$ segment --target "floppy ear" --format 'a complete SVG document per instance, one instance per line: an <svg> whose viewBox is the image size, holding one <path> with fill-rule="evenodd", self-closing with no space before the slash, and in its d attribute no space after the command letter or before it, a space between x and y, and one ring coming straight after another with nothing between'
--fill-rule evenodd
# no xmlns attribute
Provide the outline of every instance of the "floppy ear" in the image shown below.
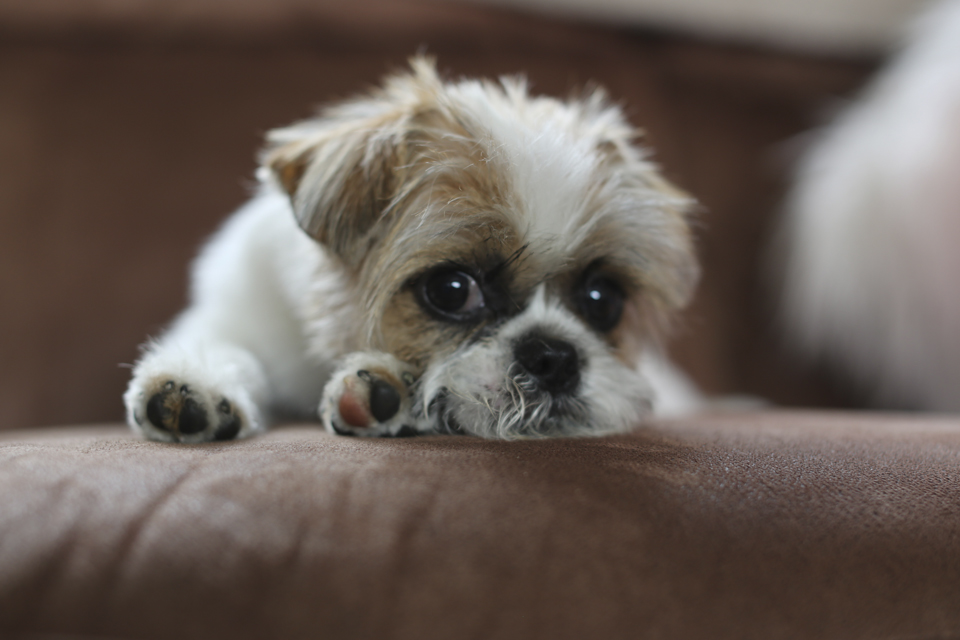
<svg viewBox="0 0 960 640"><path fill-rule="evenodd" d="M398 149L402 136L399 117L350 117L347 104L335 117L324 117L271 132L264 162L290 198L297 221L302 229L350 266L356 266L376 239L375 229L392 197L395 187Z"/></svg>
<svg viewBox="0 0 960 640"><path fill-rule="evenodd" d="M262 161L289 196L298 222L303 230L350 266L357 267L385 225L380 224L406 175L409 151L406 141L417 115L434 108L442 87L433 58L417 56L410 60L411 70L388 77L383 86L368 96L327 109L317 118L270 132Z"/></svg>

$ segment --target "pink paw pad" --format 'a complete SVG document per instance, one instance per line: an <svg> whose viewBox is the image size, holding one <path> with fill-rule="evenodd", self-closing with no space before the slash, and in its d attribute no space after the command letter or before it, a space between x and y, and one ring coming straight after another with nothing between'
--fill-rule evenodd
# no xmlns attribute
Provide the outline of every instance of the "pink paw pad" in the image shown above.
<svg viewBox="0 0 960 640"><path fill-rule="evenodd" d="M344 391L338 402L338 409L341 419L351 427L366 428L377 422L383 423L394 417L400 408L401 396L398 389L399 383L387 372L377 371L375 375L366 370L358 370L355 376L350 376L345 380Z"/></svg>

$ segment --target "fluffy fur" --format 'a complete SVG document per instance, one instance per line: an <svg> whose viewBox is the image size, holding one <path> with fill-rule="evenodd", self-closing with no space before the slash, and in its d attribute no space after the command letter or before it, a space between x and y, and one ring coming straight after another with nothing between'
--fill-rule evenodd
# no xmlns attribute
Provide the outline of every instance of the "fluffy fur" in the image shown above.
<svg viewBox="0 0 960 640"><path fill-rule="evenodd" d="M698 275L687 218L691 200L665 182L633 141L636 134L599 91L569 102L530 96L522 80L442 82L429 59L417 58L411 72L394 75L372 94L327 109L313 119L270 133L257 193L206 246L193 269L192 302L163 337L147 345L125 396L129 425L151 439L190 442L248 436L264 429L272 414L320 415L328 430L356 436L448 431L500 438L611 433L630 428L649 412L659 386L666 412L688 405L694 397L686 383L651 351L674 312L687 302ZM452 317L436 307L434 290L465 294L470 317Z"/></svg>
<svg viewBox="0 0 960 640"><path fill-rule="evenodd" d="M956 282L960 269L960 1L954 0L936 6L916 24L903 50L835 124L825 132L805 158L789 208L782 239L787 252L783 315L792 340L811 356L826 358L847 370L871 392L879 405L934 410L960 411L960 296Z"/></svg>

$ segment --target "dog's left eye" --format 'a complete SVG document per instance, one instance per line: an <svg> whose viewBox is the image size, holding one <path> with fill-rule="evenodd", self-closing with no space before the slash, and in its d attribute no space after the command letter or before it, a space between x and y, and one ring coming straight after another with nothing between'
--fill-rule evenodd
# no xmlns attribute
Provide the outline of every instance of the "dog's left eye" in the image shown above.
<svg viewBox="0 0 960 640"><path fill-rule="evenodd" d="M625 296L620 286L612 279L600 274L592 274L586 278L582 291L580 304L584 317L593 328L601 333L605 333L617 326L622 314Z"/></svg>
<svg viewBox="0 0 960 640"><path fill-rule="evenodd" d="M426 277L422 286L422 298L426 304L445 318L456 321L468 321L473 319L485 306L483 294L476 280L468 274L454 269L444 269L433 272Z"/></svg>

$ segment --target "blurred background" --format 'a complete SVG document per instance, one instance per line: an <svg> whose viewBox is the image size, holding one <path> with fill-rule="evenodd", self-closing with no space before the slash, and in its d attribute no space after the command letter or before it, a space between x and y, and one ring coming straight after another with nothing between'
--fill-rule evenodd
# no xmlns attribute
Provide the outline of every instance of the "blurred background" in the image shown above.
<svg viewBox="0 0 960 640"><path fill-rule="evenodd" d="M536 92L562 96L593 81L605 86L647 136L666 175L702 202L698 235L704 274L698 295L674 335L670 352L709 393L751 393L788 406L858 407L865 398L842 377L798 359L775 331L763 251L804 136L861 88L886 55L905 21L921 6L916 0L768 2L741 0L521 0L479 3L433 0L262 0L0 0L0 429L120 420L128 369L145 337L159 332L184 304L189 263L203 241L250 192L257 151L266 130L310 115L319 104L364 90L420 49L435 55L442 73L452 77L525 72Z"/></svg>

